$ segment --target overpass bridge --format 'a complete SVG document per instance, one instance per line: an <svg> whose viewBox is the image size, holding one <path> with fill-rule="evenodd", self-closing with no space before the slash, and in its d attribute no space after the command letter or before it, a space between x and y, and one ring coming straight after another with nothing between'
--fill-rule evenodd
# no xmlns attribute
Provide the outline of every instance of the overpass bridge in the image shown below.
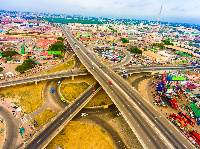
<svg viewBox="0 0 200 149"><path fill-rule="evenodd" d="M40 81L48 80L57 78L68 77L72 77L73 80L75 76L85 75L89 74L88 73L87 69L83 68L79 68L75 69L77 68L73 69L65 70L62 71L51 73L46 74L42 75L36 75L28 77L16 79L5 81L0 82L0 87L7 87L9 86L22 84L35 82L36 83Z"/></svg>
<svg viewBox="0 0 200 149"><path fill-rule="evenodd" d="M196 70L200 69L200 66L188 66L184 67L176 66L160 66L154 67L150 66L152 67L131 67L123 69L119 68L112 69L115 71L115 72L122 76L124 74L128 74L130 75L134 73L149 72L152 74L153 73L159 72L164 73L166 70L166 72L173 71L185 70L198 69Z"/></svg>
<svg viewBox="0 0 200 149"><path fill-rule="evenodd" d="M121 112L123 116L128 123L131 128L144 148L194 148L194 147L177 129L153 107L150 103L143 99L143 97L135 90L124 80L118 75L102 63L95 54L87 52L89 51L72 36L67 28L63 24L61 27L68 41L72 47L75 53L83 64L88 70L91 73L104 89ZM112 85L108 83L111 81Z"/></svg>

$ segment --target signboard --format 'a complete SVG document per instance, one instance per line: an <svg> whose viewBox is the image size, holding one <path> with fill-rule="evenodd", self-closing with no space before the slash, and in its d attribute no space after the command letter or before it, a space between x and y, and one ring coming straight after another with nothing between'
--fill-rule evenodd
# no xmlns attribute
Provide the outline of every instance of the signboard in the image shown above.
<svg viewBox="0 0 200 149"><path fill-rule="evenodd" d="M185 79L185 77L172 77L172 81L184 81Z"/></svg>
<svg viewBox="0 0 200 149"><path fill-rule="evenodd" d="M61 54L61 51L48 51L48 54Z"/></svg>

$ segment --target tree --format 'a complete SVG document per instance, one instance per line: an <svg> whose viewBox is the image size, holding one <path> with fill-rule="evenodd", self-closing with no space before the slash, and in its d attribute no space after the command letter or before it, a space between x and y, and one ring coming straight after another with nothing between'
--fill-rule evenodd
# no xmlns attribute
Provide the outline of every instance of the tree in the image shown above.
<svg viewBox="0 0 200 149"><path fill-rule="evenodd" d="M65 41L64 40L64 38L62 37L58 37L57 40Z"/></svg>
<svg viewBox="0 0 200 149"><path fill-rule="evenodd" d="M23 72L32 68L35 67L36 63L32 60L28 59L29 60L25 60L22 64L23 65L19 65L14 69L18 72L23 73Z"/></svg>
<svg viewBox="0 0 200 149"><path fill-rule="evenodd" d="M142 54L142 50L138 49L140 48L134 47L130 47L129 51L131 51L133 53Z"/></svg>
<svg viewBox="0 0 200 149"><path fill-rule="evenodd" d="M171 46L175 45L168 40L161 40L163 41L165 45L173 45Z"/></svg>
<svg viewBox="0 0 200 149"><path fill-rule="evenodd" d="M130 43L128 42L130 41L125 38L124 38L119 39L123 42L121 43Z"/></svg>
<svg viewBox="0 0 200 149"><path fill-rule="evenodd" d="M4 71L3 70L2 66L1 68L0 66L0 72Z"/></svg>
<svg viewBox="0 0 200 149"><path fill-rule="evenodd" d="M4 51L2 54L3 57L11 57L17 55L19 55L19 53L15 51Z"/></svg>
<svg viewBox="0 0 200 149"><path fill-rule="evenodd" d="M62 52L66 50L66 46L62 43L64 42L58 41L55 43L50 45L48 49L48 51L61 51Z"/></svg>

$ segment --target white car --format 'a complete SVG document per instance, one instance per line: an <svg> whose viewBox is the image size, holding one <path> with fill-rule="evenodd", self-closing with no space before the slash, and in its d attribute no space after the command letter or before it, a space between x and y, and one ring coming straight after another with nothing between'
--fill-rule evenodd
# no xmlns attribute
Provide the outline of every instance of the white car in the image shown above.
<svg viewBox="0 0 200 149"><path fill-rule="evenodd" d="M81 113L82 118L83 116L87 116L89 114L85 113Z"/></svg>

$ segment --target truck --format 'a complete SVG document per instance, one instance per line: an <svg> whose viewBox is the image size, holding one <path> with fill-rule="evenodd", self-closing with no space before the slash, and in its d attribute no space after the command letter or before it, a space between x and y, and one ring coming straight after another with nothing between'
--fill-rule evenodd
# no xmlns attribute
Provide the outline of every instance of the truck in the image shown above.
<svg viewBox="0 0 200 149"><path fill-rule="evenodd" d="M55 92L54 91L53 87L51 87L51 93Z"/></svg>

